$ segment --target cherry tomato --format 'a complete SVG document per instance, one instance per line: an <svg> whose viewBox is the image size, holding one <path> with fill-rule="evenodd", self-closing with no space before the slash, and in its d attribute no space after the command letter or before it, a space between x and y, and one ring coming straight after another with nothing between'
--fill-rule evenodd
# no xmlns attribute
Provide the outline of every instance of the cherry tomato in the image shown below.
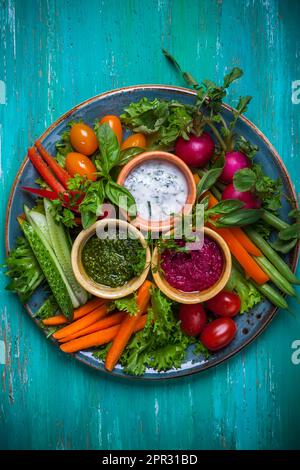
<svg viewBox="0 0 300 470"><path fill-rule="evenodd" d="M204 327L206 323L207 318L206 317L206 313L202 305L200 304L180 304L179 317L181 321L180 325L183 332L190 336L196 336L200 334Z"/></svg>
<svg viewBox="0 0 300 470"><path fill-rule="evenodd" d="M89 180L94 181L96 180L96 175L95 173L97 170L93 162L85 155L76 152L72 152L67 154L65 162L66 169L71 176L75 176L77 174L82 176L86 176Z"/></svg>
<svg viewBox="0 0 300 470"><path fill-rule="evenodd" d="M228 345L232 341L236 334L237 327L234 321L230 318L219 318L215 320L206 325L200 336L200 340L206 348L212 351L216 351Z"/></svg>
<svg viewBox="0 0 300 470"><path fill-rule="evenodd" d="M214 297L206 302L206 305L211 312L218 316L227 317L232 317L238 314L240 310L241 304L240 299L238 295L232 292L222 291Z"/></svg>
<svg viewBox="0 0 300 470"><path fill-rule="evenodd" d="M100 124L107 123L114 132L116 134L119 144L121 146L123 133L121 122L118 116L112 115L106 115L100 120Z"/></svg>
<svg viewBox="0 0 300 470"><path fill-rule="evenodd" d="M72 126L70 132L70 139L72 147L77 151L85 155L91 155L97 150L98 146L98 142L95 134L92 128L85 124L81 123L77 123Z"/></svg>
<svg viewBox="0 0 300 470"><path fill-rule="evenodd" d="M121 147L122 150L129 148L134 147L146 148L147 144L146 139L144 135L140 133L136 133L129 136L123 143Z"/></svg>

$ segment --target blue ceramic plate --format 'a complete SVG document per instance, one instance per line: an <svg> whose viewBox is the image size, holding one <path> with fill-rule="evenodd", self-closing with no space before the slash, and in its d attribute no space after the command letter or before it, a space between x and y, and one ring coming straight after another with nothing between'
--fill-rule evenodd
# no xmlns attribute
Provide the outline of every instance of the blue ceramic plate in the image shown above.
<svg viewBox="0 0 300 470"><path fill-rule="evenodd" d="M59 140L69 121L81 119L92 125L97 117L109 114L120 115L125 106L144 97L151 99L157 98L169 100L176 99L186 104L193 104L195 92L184 88L155 85L147 85L124 88L105 93L90 99L77 106L65 114L42 134L41 140L44 146L50 153L54 153L55 143ZM174 378L199 372L223 362L238 352L257 337L271 321L277 310L269 301L265 300L258 305L250 312L242 316L237 316L238 333L235 339L229 346L218 352L211 355L208 359L193 355L192 349L187 352L186 358L180 369L159 373L149 368L145 374L137 379L161 379ZM243 117L238 120L237 131L260 148L256 159L264 168L265 172L273 178L278 178L282 180L284 189L289 198L295 200L295 194L286 169L278 154L262 133L248 120ZM38 175L32 165L26 159L21 166L14 183L8 205L6 227L6 247L8 251L13 247L16 239L21 233L16 219L17 215L23 212L23 204L25 203L32 207L33 199L21 190L21 186L31 186ZM92 352L84 351L75 354L75 358L84 363L101 371L105 371L104 364L92 357ZM33 315L42 303L46 294L40 288L32 297L29 303L25 306L29 314L38 325ZM288 261L293 268L295 268L298 256L298 247L288 256ZM291 208L289 203L285 198L280 216L284 219ZM124 373L121 367L117 366L112 374L120 377L135 378ZM224 106L223 115L226 121L231 119L232 109L228 106Z"/></svg>

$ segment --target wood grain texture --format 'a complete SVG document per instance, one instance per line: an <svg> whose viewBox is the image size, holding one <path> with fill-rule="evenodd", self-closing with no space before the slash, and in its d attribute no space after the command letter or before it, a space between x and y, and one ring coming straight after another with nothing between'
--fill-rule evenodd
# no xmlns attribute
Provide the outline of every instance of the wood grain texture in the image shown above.
<svg viewBox="0 0 300 470"><path fill-rule="evenodd" d="M253 101L247 115L269 138L283 158L299 193L300 189L299 157L300 105L293 105L291 99L292 81L300 79L299 1L289 0L250 0L246 1L184 0L88 0L0 0L0 67L1 95L0 104L1 222L3 226L10 187L27 148L53 120L80 101L106 90L131 84L150 83L183 84L161 55L161 46L174 53L184 68L200 79L209 77L217 82L231 66L238 65L244 69L245 77L232 88L228 101L233 106L241 94L253 94ZM88 369L62 353L45 339L28 317L16 298L4 291L6 280L1 272L0 338L2 359L5 351L5 364L0 363L1 385L0 416L0 448L19 449L270 449L300 448L299 366L293 365L291 359L293 341L300 338L299 305L295 299L289 303L291 314L281 310L268 329L251 345L227 363L199 375L164 383L130 383L111 378ZM0 235L2 259L4 255L4 234L2 228Z"/></svg>

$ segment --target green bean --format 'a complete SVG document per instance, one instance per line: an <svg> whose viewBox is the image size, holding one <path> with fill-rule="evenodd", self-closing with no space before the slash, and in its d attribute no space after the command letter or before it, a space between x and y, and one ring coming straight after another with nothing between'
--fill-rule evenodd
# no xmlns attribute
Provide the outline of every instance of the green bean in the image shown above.
<svg viewBox="0 0 300 470"><path fill-rule="evenodd" d="M262 256L258 257L254 257L255 260L258 264L270 278L273 283L283 292L291 296L296 296L296 292L292 286L286 279L272 264L266 257Z"/></svg>
<svg viewBox="0 0 300 470"><path fill-rule="evenodd" d="M279 271L288 281L294 284L300 284L300 282L290 268L285 262L262 236L257 233L254 229L245 227L244 231L245 230L249 237L257 246L263 253Z"/></svg>
<svg viewBox="0 0 300 470"><path fill-rule="evenodd" d="M270 212L266 210L263 210L262 213L261 217L264 222L273 227L277 230L280 231L285 229L289 227L290 225L275 215Z"/></svg>
<svg viewBox="0 0 300 470"><path fill-rule="evenodd" d="M264 285L259 285L253 281L251 281L258 290L276 306L280 308L287 309L288 305L286 301L282 295L268 283L262 284Z"/></svg>

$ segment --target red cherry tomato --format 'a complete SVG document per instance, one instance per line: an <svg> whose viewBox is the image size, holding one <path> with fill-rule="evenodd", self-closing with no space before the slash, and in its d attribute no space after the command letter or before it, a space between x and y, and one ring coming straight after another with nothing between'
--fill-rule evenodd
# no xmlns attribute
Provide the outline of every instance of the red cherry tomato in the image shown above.
<svg viewBox="0 0 300 470"><path fill-rule="evenodd" d="M83 123L77 123L72 126L70 132L70 139L72 147L78 152L88 156L93 154L97 150L98 146L98 142L95 134L92 128L87 125Z"/></svg>
<svg viewBox="0 0 300 470"><path fill-rule="evenodd" d="M238 295L232 292L222 291L214 297L206 302L207 308L217 316L228 317L232 317L238 314L240 310L241 304L240 299Z"/></svg>
<svg viewBox="0 0 300 470"><path fill-rule="evenodd" d="M93 162L85 155L75 152L71 152L66 155L65 163L66 169L71 176L75 176L77 174L81 176L86 176L90 180L95 182L97 178L96 173L97 170Z"/></svg>
<svg viewBox="0 0 300 470"><path fill-rule="evenodd" d="M112 115L106 115L100 120L100 124L107 123L116 135L119 143L120 146L122 142L123 134L122 125L120 120L118 116Z"/></svg>
<svg viewBox="0 0 300 470"><path fill-rule="evenodd" d="M212 351L216 351L228 345L232 341L235 336L237 331L237 327L234 321L230 318L219 318L209 323L203 330L200 336L200 340L206 348Z"/></svg>
<svg viewBox="0 0 300 470"><path fill-rule="evenodd" d="M206 313L202 305L200 304L180 304L179 317L181 321L181 328L183 332L190 336L196 336L200 334L204 327L206 323L207 318L206 317Z"/></svg>

